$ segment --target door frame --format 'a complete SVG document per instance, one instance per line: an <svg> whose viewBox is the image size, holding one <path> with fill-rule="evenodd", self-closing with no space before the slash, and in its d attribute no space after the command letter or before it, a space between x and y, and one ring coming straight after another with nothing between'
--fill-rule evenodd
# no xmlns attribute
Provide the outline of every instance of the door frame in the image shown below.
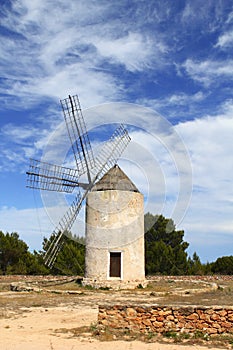
<svg viewBox="0 0 233 350"><path fill-rule="evenodd" d="M123 280L123 251L121 250L109 250L108 253L108 258L107 275L107 279L113 280L111 279L118 280ZM122 254L120 256L121 261L120 259L121 266L120 277L111 277L110 274L110 254L113 253L118 253Z"/></svg>

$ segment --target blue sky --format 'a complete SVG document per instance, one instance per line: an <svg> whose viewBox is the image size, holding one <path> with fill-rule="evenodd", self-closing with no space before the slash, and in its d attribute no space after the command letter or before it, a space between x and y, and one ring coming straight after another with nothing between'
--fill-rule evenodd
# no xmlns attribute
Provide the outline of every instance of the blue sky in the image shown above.
<svg viewBox="0 0 233 350"><path fill-rule="evenodd" d="M67 149L68 142L59 100L78 93L88 129L92 137L93 146L97 146L106 133L108 123L126 122L133 141L120 161L120 165L145 195L145 211L158 212L173 218L178 228L185 230L185 238L190 244L189 255L196 251L203 262L214 261L218 256L232 255L233 237L233 159L232 154L233 112L232 84L233 74L233 6L231 0L161 1L112 1L16 0L1 1L0 14L0 64L1 68L0 85L0 148L0 230L7 232L17 231L32 249L40 249L43 235L49 235L70 199L64 196L50 195L25 188L25 175L30 157L38 159L45 156L57 160L52 150Z"/></svg>

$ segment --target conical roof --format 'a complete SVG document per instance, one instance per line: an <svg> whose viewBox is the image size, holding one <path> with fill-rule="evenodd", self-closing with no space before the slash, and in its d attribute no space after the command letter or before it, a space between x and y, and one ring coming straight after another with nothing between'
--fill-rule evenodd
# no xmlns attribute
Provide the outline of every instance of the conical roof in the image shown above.
<svg viewBox="0 0 233 350"><path fill-rule="evenodd" d="M118 165L116 165L110 169L95 185L92 189L92 191L117 190L123 191L140 192L137 188L124 172L122 170Z"/></svg>

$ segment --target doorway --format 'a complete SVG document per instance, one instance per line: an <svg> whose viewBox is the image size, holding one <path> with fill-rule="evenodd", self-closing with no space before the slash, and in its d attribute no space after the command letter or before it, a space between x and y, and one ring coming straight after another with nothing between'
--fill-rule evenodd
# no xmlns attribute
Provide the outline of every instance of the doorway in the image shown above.
<svg viewBox="0 0 233 350"><path fill-rule="evenodd" d="M121 252L110 252L110 265L109 276L112 277L116 277L121 278Z"/></svg>

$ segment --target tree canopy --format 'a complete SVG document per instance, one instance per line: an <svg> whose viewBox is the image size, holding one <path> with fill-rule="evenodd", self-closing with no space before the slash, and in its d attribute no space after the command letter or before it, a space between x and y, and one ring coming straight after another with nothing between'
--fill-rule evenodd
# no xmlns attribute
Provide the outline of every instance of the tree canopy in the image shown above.
<svg viewBox="0 0 233 350"><path fill-rule="evenodd" d="M179 229L178 232L172 219L168 219L161 215L153 215L149 213L145 215L145 245L146 267L146 274L171 274L176 275L187 274L188 270L187 252L186 251L189 245L187 242L183 241L184 231Z"/></svg>
<svg viewBox="0 0 233 350"><path fill-rule="evenodd" d="M222 256L224 257L219 257L215 262L211 264L211 269L213 273L220 274L232 275L233 273L233 256Z"/></svg>
<svg viewBox="0 0 233 350"><path fill-rule="evenodd" d="M10 234L9 232L5 234L0 230L0 274L43 274L48 273L48 271L43 264L40 256L34 252L34 255L28 251L28 246L23 240L19 239L19 235L15 232Z"/></svg>

